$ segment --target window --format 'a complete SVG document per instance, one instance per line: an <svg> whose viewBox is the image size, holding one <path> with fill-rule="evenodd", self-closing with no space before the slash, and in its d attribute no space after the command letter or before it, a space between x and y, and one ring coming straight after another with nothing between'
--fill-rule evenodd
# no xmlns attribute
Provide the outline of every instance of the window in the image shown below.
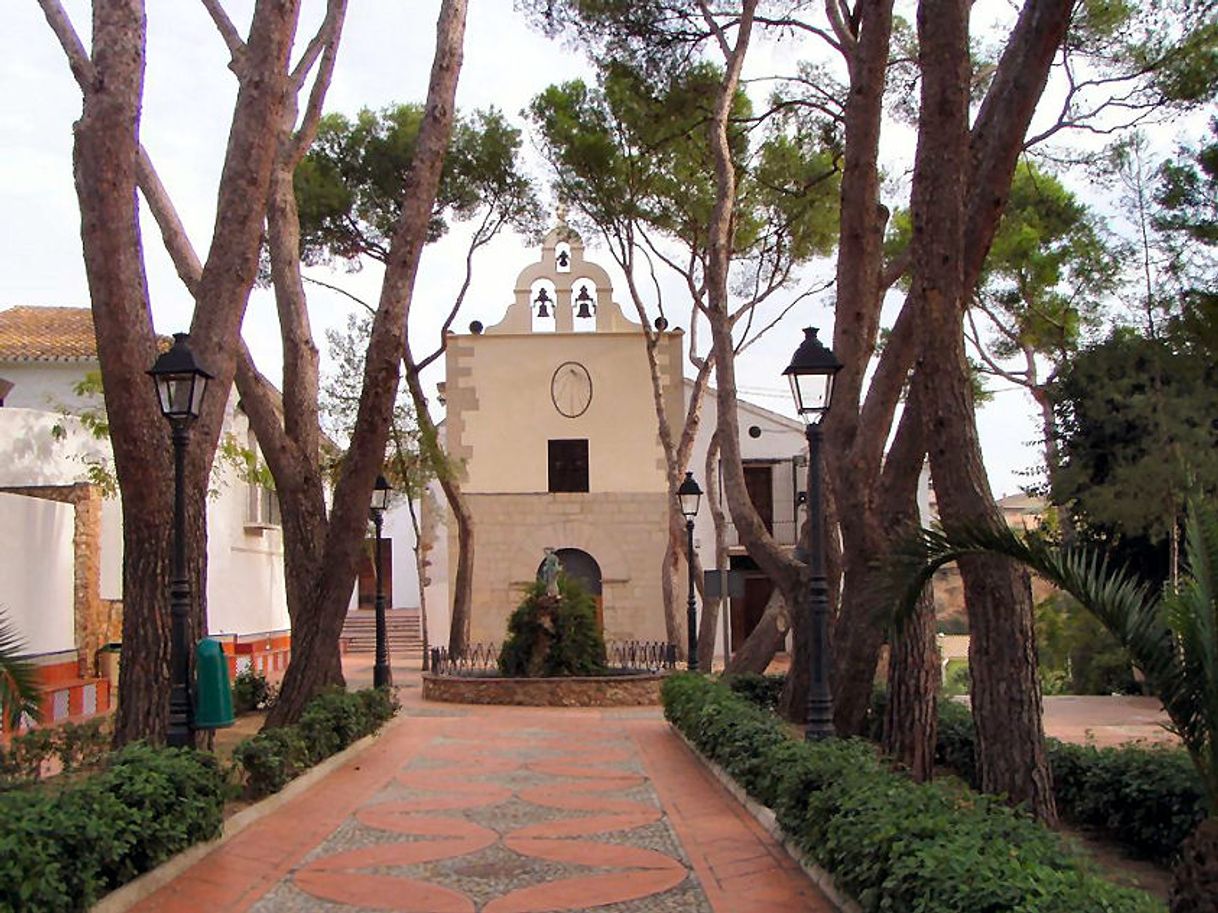
<svg viewBox="0 0 1218 913"><path fill-rule="evenodd" d="M549 492L589 492L589 482L588 441L584 439L561 439L548 441Z"/></svg>
<svg viewBox="0 0 1218 913"><path fill-rule="evenodd" d="M247 487L248 495L246 524L252 526L281 526L281 517L279 504L276 492L255 482L250 482Z"/></svg>
<svg viewBox="0 0 1218 913"><path fill-rule="evenodd" d="M249 461L251 476L246 480L247 496L245 526L258 528L277 527L282 525L279 501L275 491L263 483L262 478L268 473L261 459L261 453L254 430L250 428L247 433L247 447L248 453L243 456Z"/></svg>

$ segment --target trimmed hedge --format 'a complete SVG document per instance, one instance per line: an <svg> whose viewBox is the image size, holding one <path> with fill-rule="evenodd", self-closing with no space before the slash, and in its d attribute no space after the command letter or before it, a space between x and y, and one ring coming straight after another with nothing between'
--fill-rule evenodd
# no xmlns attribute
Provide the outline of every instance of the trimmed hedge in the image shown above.
<svg viewBox="0 0 1218 913"><path fill-rule="evenodd" d="M1144 893L1118 887L1090 873L1053 832L990 797L956 791L939 784L919 785L885 768L871 743L861 740L832 740L814 744L792 739L780 719L731 692L728 687L699 675L674 675L662 686L666 717L705 755L720 765L756 800L773 808L785 833L867 911L922 913L1161 913L1163 906Z"/></svg>
<svg viewBox="0 0 1218 913"><path fill-rule="evenodd" d="M153 868L189 846L215 837L221 829L225 779L213 756L189 750L156 748L137 743L113 754L102 772L60 790L22 791L0 796L0 909L22 913L69 913L87 909L101 896Z"/></svg>
<svg viewBox="0 0 1218 913"><path fill-rule="evenodd" d="M1078 745L1047 738L1046 748L1053 776L1055 797L1060 815L1077 824L1100 828L1139 854L1161 862L1169 862L1206 814L1204 793L1198 774L1184 751L1175 747L1131 745L1105 748ZM969 709L950 701L940 704L936 760L954 769L974 787L978 781L975 754L975 731Z"/></svg>
<svg viewBox="0 0 1218 913"><path fill-rule="evenodd" d="M1082 746L1047 737L1046 750L1053 776L1056 805L1060 816L1077 825L1096 828L1139 855L1164 864L1172 862L1180 846L1206 815L1204 792L1199 777L1186 752L1171 746L1147 746L1135 744L1106 748ZM974 725L969 707L947 699L939 703L936 752L936 762L952 769L973 788L980 787L976 761ZM782 677L768 677L764 686L752 681L732 689L762 706L768 706L767 689L781 690ZM878 742L888 694L878 689L873 696L868 724L870 737Z"/></svg>
<svg viewBox="0 0 1218 913"><path fill-rule="evenodd" d="M399 705L391 690L386 688L349 692L335 688L323 692L311 701L296 724L267 730L241 742L233 749L233 762L244 770L246 796L258 798L275 793L304 771L363 737L379 730L397 711Z"/></svg>

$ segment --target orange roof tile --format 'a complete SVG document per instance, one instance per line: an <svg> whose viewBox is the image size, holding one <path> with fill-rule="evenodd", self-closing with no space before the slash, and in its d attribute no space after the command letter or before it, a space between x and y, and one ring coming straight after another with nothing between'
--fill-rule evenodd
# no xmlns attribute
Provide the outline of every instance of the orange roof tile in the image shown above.
<svg viewBox="0 0 1218 913"><path fill-rule="evenodd" d="M17 306L0 312L0 360L17 361L55 361L97 359L97 350L91 309L85 308Z"/></svg>

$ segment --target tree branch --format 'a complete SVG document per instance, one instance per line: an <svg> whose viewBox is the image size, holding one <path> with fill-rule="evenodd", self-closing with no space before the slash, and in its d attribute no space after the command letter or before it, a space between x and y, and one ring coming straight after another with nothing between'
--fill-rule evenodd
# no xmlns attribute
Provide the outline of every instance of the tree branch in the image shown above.
<svg viewBox="0 0 1218 913"><path fill-rule="evenodd" d="M244 54L246 46L244 41L221 4L220 0L201 0L204 6L215 24L231 54L231 61L230 66L240 76L239 67L240 61Z"/></svg>
<svg viewBox="0 0 1218 913"><path fill-rule="evenodd" d="M96 85L96 72L88 53L75 30L67 14L58 0L38 0L50 27L57 37L66 56L72 73L83 93L89 94Z"/></svg>

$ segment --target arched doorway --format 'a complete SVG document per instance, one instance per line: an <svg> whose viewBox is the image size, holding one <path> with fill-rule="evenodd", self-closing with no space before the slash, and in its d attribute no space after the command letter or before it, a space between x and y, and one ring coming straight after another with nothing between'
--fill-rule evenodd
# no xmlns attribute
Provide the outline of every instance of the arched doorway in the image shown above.
<svg viewBox="0 0 1218 913"><path fill-rule="evenodd" d="M602 572L597 561L587 552L573 548L561 548L556 550L556 554L566 575L580 582L583 587L595 600L598 626L603 632ZM536 572L540 575L540 563Z"/></svg>

